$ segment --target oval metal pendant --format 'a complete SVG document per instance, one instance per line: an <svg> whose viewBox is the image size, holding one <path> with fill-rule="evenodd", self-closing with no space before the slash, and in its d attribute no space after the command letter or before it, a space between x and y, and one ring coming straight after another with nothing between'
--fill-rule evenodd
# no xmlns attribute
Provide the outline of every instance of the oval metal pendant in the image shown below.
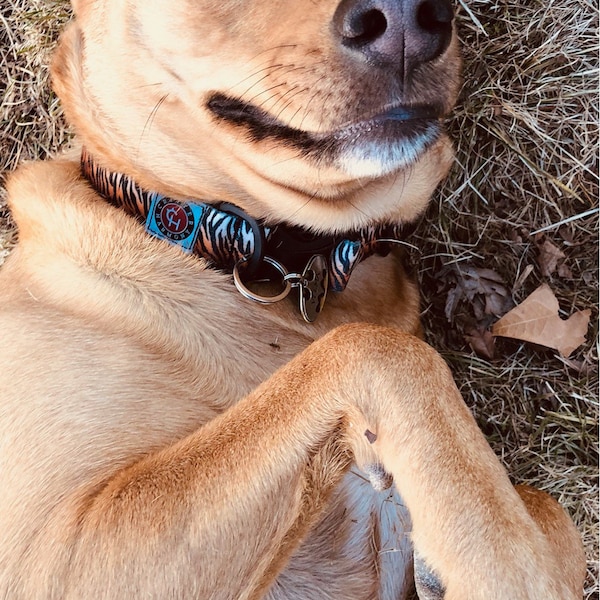
<svg viewBox="0 0 600 600"><path fill-rule="evenodd" d="M318 254L313 256L309 261L303 272L299 286L299 305L300 311L304 319L308 322L314 322L322 310L325 302L328 288L329 276L327 260L323 255Z"/></svg>

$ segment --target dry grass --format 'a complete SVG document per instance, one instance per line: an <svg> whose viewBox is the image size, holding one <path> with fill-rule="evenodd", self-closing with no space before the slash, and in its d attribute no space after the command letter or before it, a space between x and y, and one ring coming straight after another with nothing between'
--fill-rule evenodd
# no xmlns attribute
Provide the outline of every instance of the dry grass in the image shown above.
<svg viewBox="0 0 600 600"><path fill-rule="evenodd" d="M0 264L14 242L14 232L4 202L5 198L2 184L5 174L16 167L19 162L26 159L50 157L69 137L57 98L51 91L48 84L48 68L49 56L61 30L69 15L67 3L63 1L41 0L3 0L0 4L0 227Z"/></svg>
<svg viewBox="0 0 600 600"><path fill-rule="evenodd" d="M460 0L459 23L465 50L465 85L458 110L449 125L458 149L456 169L436 198L415 242L420 246L419 273L424 293L425 323L429 340L449 360L463 393L487 436L515 479L548 490L566 506L582 531L590 563L585 598L598 598L598 380L597 360L598 242L598 99L597 44L598 12L591 0ZM31 0L4 0L0 7L0 121L0 172L12 169L22 159L48 156L69 138L58 104L47 84L48 53L68 15L65 1ZM442 266L482 265L498 272L518 303L545 280L558 297L565 316L586 307L594 310L587 343L566 362L547 350L507 340L499 341L494 361L474 356L463 339L463 329L473 318L471 306L460 304L450 325L444 316L445 272ZM536 231L562 249L572 276L541 275ZM10 220L0 194L0 263L15 239Z"/></svg>
<svg viewBox="0 0 600 600"><path fill-rule="evenodd" d="M451 365L464 396L492 444L516 482L526 482L550 492L561 501L580 526L590 562L585 598L598 598L598 372L597 368L598 310L598 82L597 43L598 13L591 0L500 1L472 0L462 8L460 21L465 61L465 85L459 107L450 126L457 145L457 166L432 206L418 245L422 248L420 278L426 301L425 325L431 343L442 352ZM471 306L460 305L450 325L444 315L445 292L442 267L465 265L491 268L500 275L518 303L543 282L548 283L559 299L564 318L576 310L594 309L587 344L573 354L574 366L558 358L554 352L506 340L499 340L494 361L475 357L463 339L463 330L473 319ZM536 239L543 235L563 251L573 277L542 276Z"/></svg>

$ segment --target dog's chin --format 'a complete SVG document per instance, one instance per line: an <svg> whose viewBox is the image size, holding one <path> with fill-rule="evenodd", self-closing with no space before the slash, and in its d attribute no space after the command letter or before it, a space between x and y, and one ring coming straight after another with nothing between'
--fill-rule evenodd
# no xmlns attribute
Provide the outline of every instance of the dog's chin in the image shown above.
<svg viewBox="0 0 600 600"><path fill-rule="evenodd" d="M432 105L392 106L364 119L344 124L332 130L321 132L306 131L288 126L255 106L217 93L212 95L207 104L209 110L218 121L244 132L250 143L259 144L265 142L270 142L296 151L298 156L322 168L333 168L353 179L371 179L380 178L410 167L431 147L438 141L443 132L440 120L443 115L441 106Z"/></svg>
<svg viewBox="0 0 600 600"><path fill-rule="evenodd" d="M421 156L441 137L442 129L438 121L425 121L419 122L412 122L410 128L398 127L394 124L385 124L380 131L375 132L369 131L365 134L360 134L339 145L338 155L334 162L335 166L351 177L359 179L370 179L379 178L407 168L418 161Z"/></svg>

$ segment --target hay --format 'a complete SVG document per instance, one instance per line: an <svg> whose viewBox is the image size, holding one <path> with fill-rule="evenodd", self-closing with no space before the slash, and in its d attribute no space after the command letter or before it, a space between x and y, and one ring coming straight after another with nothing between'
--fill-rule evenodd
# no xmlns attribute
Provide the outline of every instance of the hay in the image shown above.
<svg viewBox="0 0 600 600"><path fill-rule="evenodd" d="M450 128L457 147L457 166L435 199L417 244L422 249L420 276L425 302L424 324L430 341L449 361L463 394L496 453L501 457L513 479L548 491L561 501L576 521L583 536L589 563L585 598L598 598L598 372L597 368L598 236L598 115L597 10L588 0L500 1L475 0L461 5L459 20L465 61L465 87ZM496 358L491 361L473 355L462 334L474 319L472 307L462 303L450 324L444 315L446 286L443 268L488 267L501 275L516 303L521 301L543 282L548 283L560 301L563 319L576 310L590 308L594 310L587 343L565 362L553 352L508 340L498 340ZM571 274L543 276L538 243L542 236L563 251Z"/></svg>
<svg viewBox="0 0 600 600"><path fill-rule="evenodd" d="M25 0L4 0L0 6L0 233L0 265L15 240L15 233L5 203L5 192L2 186L6 173L14 169L21 160L50 157L69 137L56 96L51 92L48 82L49 73L48 68L49 56L61 30L69 16L68 4L63 1Z"/></svg>
<svg viewBox="0 0 600 600"><path fill-rule="evenodd" d="M460 0L458 21L464 45L465 83L459 107L448 125L457 146L457 166L436 197L415 242L422 249L417 268L424 294L424 319L429 341L448 359L467 403L515 481L529 483L554 494L568 510L582 531L589 562L585 598L598 598L598 372L597 367L598 233L598 117L597 10L590 0ZM57 0L4 0L0 9L0 172L13 169L22 159L47 158L70 138L58 102L47 86L48 54L69 14L66 2ZM465 265L495 269L519 303L544 280L553 288L565 316L585 307L594 309L587 344L566 361L549 351L505 339L498 342L495 360L476 357L463 339L464 330L473 319L472 307L462 302L449 324L444 314L448 270ZM539 256L540 235L565 252L567 272L543 277ZM14 241L14 232L0 190L0 263Z"/></svg>

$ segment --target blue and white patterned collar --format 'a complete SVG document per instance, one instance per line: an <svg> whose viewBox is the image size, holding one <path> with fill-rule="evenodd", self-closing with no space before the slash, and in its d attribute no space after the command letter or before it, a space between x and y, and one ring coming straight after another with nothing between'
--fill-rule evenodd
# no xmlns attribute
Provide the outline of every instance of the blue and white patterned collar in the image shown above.
<svg viewBox="0 0 600 600"><path fill-rule="evenodd" d="M96 163L84 147L81 158L82 174L102 197L143 223L148 233L205 259L211 267L233 273L236 287L245 297L264 304L280 301L288 295L292 288L298 288L299 310L307 322L314 321L323 308L328 291L343 292L353 270L358 263L374 254L386 255L392 243L407 244L403 241L414 229L414 225L375 225L340 236L317 235L297 227L281 223L270 225L254 219L237 206L224 202L177 201L158 193L144 190L126 175L110 171ZM281 282L282 291L274 295L262 295L252 290L252 283L258 281Z"/></svg>

